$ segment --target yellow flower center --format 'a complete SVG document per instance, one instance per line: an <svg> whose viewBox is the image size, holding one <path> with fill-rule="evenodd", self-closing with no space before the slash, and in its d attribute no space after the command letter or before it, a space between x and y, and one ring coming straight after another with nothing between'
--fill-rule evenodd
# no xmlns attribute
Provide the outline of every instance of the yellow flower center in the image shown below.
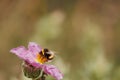
<svg viewBox="0 0 120 80"><path fill-rule="evenodd" d="M40 63L41 64L42 64L48 61L47 58L39 54L38 53L36 60L36 62Z"/></svg>

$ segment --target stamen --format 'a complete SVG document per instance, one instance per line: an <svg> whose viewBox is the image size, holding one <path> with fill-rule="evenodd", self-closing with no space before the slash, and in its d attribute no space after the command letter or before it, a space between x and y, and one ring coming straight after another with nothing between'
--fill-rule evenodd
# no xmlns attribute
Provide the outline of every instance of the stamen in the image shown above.
<svg viewBox="0 0 120 80"><path fill-rule="evenodd" d="M44 58L46 57L39 55L41 54L38 54L36 60L35 61L41 64L45 63L46 61L47 63L47 58Z"/></svg>
<svg viewBox="0 0 120 80"><path fill-rule="evenodd" d="M36 60L38 63L43 64L42 59L41 61L42 56L38 54Z"/></svg>

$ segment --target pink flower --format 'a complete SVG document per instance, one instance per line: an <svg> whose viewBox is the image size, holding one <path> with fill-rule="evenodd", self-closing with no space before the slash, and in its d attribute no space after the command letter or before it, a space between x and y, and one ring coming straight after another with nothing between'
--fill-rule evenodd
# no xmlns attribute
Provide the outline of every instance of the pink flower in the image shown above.
<svg viewBox="0 0 120 80"><path fill-rule="evenodd" d="M13 53L23 60L36 68L42 68L45 73L50 75L53 76L56 80L60 80L64 77L63 76L61 73L55 66L51 65L41 64L38 59L37 57L39 54L39 53L42 49L39 45L33 42L29 42L28 47L28 49L27 49L23 46L22 46L15 48L14 48L9 51Z"/></svg>

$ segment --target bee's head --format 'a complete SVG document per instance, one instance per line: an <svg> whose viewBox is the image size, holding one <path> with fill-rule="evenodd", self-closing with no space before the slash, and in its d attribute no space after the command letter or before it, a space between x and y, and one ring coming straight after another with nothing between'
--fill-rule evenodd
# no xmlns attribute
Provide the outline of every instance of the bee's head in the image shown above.
<svg viewBox="0 0 120 80"><path fill-rule="evenodd" d="M54 53L46 48L43 49L44 55L48 60L52 60L54 57Z"/></svg>

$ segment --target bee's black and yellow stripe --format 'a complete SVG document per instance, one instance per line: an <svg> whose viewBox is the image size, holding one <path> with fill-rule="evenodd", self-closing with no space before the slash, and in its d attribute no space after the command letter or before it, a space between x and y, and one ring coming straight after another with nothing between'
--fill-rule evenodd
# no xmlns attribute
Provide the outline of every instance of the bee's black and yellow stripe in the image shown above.
<svg viewBox="0 0 120 80"><path fill-rule="evenodd" d="M49 61L50 59L51 61L54 57L54 56L49 50L45 48L46 49L42 49L40 53L39 51L39 54L37 56L37 61L41 63L42 64ZM48 53L49 53L49 54L48 55Z"/></svg>

